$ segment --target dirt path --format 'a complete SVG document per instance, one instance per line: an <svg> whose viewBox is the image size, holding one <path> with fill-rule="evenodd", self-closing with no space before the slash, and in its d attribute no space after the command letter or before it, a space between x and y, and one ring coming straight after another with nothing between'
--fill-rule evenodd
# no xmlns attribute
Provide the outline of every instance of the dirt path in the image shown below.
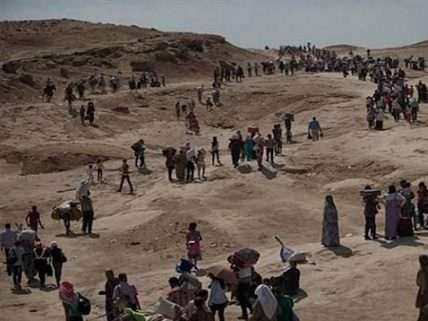
<svg viewBox="0 0 428 321"><path fill-rule="evenodd" d="M303 287L309 296L297 304L297 310L304 320L390 320L393 316L401 320L416 319L413 304L415 291L414 282L418 255L425 251L426 236L422 232L416 240L405 240L399 246L362 240L363 219L358 191L368 181L382 187L405 176L416 181L428 175L426 165L427 106L422 106L421 121L416 128L410 129L403 123L396 124L390 119L386 120L387 131L367 132L365 117L365 97L373 91L373 84L350 79L345 80L338 74L299 74L293 80L278 76L247 79L241 84L230 84L222 92L224 106L210 114L199 104L196 111L201 123L201 136L186 136L183 122L175 120L174 107L177 97L194 95L199 82L188 83L145 93L143 98L124 92L114 95L96 97L98 128L80 127L78 119L71 119L61 104L45 104L10 106L2 113L2 153L12 164L1 161L0 223L20 221L33 202L40 207L46 227L40 237L47 243L55 238L64 249L69 259L65 267L65 278L73 282L96 302L94 316L102 312L102 297L95 295L103 283L103 270L108 267L121 272L126 272L138 288L144 304L151 304L167 290L167 280L173 273L174 264L184 254L183 241L186 225L191 221L198 221L204 238L204 264L222 263L227 255L240 246L253 246L263 253L258 269L265 275L280 274L281 268L273 235L278 235L288 243L311 254L310 264L302 266ZM294 112L296 119L293 128L296 144L285 147L285 155L277 158L278 175L271 180L257 170L245 175L233 170L227 150L228 139L237 128L244 132L248 126L258 126L263 134L269 133L281 112ZM94 186L93 191L96 215L95 228L98 238L64 238L62 225L49 219L49 208L75 195L72 189L84 175L89 156L108 158L106 184ZM178 146L186 142L208 149L212 135L219 137L224 167L208 167L209 181L182 186L167 183L161 148L169 145ZM10 283L3 271L0 278L0 320L12 321L18 312L21 320L58 320L63 314L55 291L45 293L33 288L30 295L15 296L9 292ZM136 196L114 193L119 179L116 169L120 164L120 158L133 156L127 147L143 136L148 146L148 165L152 173L148 175L133 174L132 178L137 188ZM324 193L334 193L339 210L343 244L348 248L336 254L321 248L319 244ZM326 132L324 139L317 144L306 140L307 123L315 114ZM231 120L234 128L211 127L212 119ZM121 114L112 110L118 106L129 106L130 114ZM300 173L288 173L287 168L301 168ZM59 171L54 162L68 165ZM237 308L230 308L230 316L236 316ZM29 171L30 175L20 175L24 167ZM50 168L49 173L41 172L40 168ZM383 215L378 218L381 232Z"/></svg>

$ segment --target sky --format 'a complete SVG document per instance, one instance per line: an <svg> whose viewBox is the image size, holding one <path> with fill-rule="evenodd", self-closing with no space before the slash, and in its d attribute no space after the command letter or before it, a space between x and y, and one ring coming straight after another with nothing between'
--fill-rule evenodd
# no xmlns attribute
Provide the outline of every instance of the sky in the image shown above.
<svg viewBox="0 0 428 321"><path fill-rule="evenodd" d="M380 48L398 46L428 40L428 0L0 0L0 20L17 20L59 18L67 18L91 21L150 27L165 31L183 31L220 34L235 45L248 48L277 47L284 45L304 44L309 41L319 47L337 44L348 44L372 48Z"/></svg>

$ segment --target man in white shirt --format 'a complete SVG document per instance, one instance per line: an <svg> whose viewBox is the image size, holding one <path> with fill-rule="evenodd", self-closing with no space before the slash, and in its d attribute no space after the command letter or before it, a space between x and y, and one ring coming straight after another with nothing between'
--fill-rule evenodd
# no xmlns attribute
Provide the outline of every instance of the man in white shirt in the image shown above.
<svg viewBox="0 0 428 321"><path fill-rule="evenodd" d="M4 250L6 260L7 272L9 276L12 274L12 270L10 264L8 264L8 261L10 250L14 245L17 239L17 232L12 230L10 224L6 224L5 227L4 232L3 230L0 234L0 247L3 252Z"/></svg>

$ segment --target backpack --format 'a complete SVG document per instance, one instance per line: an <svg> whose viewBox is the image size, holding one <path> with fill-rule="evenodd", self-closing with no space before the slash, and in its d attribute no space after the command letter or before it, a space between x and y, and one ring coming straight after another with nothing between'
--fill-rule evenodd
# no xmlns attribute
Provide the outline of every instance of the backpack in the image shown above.
<svg viewBox="0 0 428 321"><path fill-rule="evenodd" d="M90 299L88 299L79 293L77 293L79 298L78 307L79 312L83 315L89 315L91 311L91 304L89 300Z"/></svg>

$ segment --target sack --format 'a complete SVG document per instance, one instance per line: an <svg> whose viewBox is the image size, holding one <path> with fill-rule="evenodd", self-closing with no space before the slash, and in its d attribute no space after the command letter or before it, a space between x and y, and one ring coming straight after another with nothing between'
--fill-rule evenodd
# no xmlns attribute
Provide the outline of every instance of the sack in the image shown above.
<svg viewBox="0 0 428 321"><path fill-rule="evenodd" d="M311 134L308 133L307 139L309 140L313 139L312 138Z"/></svg>
<svg viewBox="0 0 428 321"><path fill-rule="evenodd" d="M90 299L88 299L79 293L78 292L79 301L78 306L79 312L83 315L89 315L91 311L91 304L89 300Z"/></svg>
<svg viewBox="0 0 428 321"><path fill-rule="evenodd" d="M51 265L49 264L47 264L46 271L46 273L48 277L52 277L53 275L53 269Z"/></svg>

